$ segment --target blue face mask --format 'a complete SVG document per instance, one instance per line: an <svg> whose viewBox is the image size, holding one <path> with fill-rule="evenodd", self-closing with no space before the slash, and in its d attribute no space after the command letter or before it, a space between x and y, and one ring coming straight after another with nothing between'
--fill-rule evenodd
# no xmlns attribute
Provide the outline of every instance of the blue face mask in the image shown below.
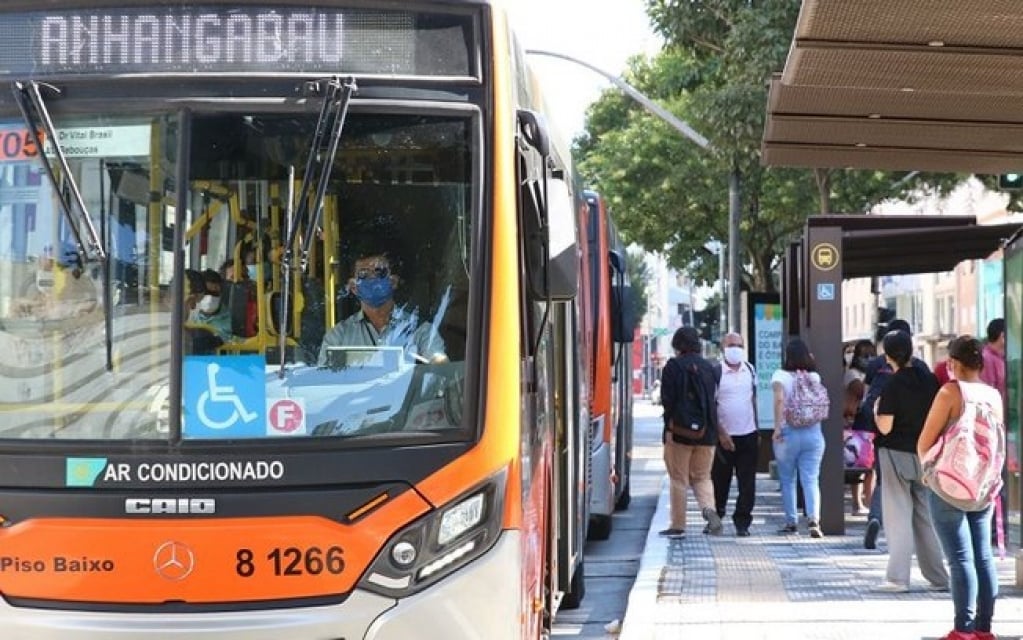
<svg viewBox="0 0 1023 640"><path fill-rule="evenodd" d="M375 308L380 307L392 298L393 294L392 280L388 277L371 278L357 279L356 282L355 292L358 298L369 306Z"/></svg>

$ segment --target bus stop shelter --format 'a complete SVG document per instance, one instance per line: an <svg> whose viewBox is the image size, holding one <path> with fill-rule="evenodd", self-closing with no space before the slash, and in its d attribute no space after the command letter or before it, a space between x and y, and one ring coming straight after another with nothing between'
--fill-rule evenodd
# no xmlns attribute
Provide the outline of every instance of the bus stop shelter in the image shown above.
<svg viewBox="0 0 1023 640"><path fill-rule="evenodd" d="M1023 36L1023 13L1007 0L910 0L894 3L883 0L804 0L784 70L771 79L762 149L764 165L812 168L843 168L962 173L1023 173ZM823 375L833 395L822 478L822 527L826 533L844 533L841 411L835 390L840 388L841 279L851 277L947 271L963 260L986 257L1015 232L1017 225L985 226L960 216L922 216L886 222L887 216L812 216L800 241L790 246L784 265L783 303L788 333L805 337L817 354L835 354L835 358L819 357Z"/></svg>
<svg viewBox="0 0 1023 640"><path fill-rule="evenodd" d="M825 431L827 445L821 473L821 527L828 534L844 534L844 487L845 473L842 436L843 372L840 357L842 341L842 279L949 271L964 260L982 259L999 249L1023 224L977 225L973 216L916 216L819 215L809 217L801 239L791 244L783 264L782 303L786 335L803 337L815 354L819 372L831 395L831 408Z"/></svg>

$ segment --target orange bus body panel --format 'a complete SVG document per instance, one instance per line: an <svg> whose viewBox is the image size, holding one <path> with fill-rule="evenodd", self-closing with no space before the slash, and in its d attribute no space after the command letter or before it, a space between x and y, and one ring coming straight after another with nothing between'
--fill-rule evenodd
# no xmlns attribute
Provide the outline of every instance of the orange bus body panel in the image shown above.
<svg viewBox="0 0 1023 640"><path fill-rule="evenodd" d="M0 544L5 558L15 558L27 572L8 565L0 571L0 593L15 597L65 601L152 604L174 601L205 603L259 601L345 594L349 592L380 550L380 541L388 538L396 529L426 512L429 506L409 490L351 526L312 516L190 520L33 519L0 531ZM83 562L88 571L68 571L70 561ZM321 561L306 561L310 548ZM41 562L42 571L31 570L32 562ZM251 565L241 563L248 555L251 551Z"/></svg>
<svg viewBox="0 0 1023 640"><path fill-rule="evenodd" d="M597 280L594 284L598 305L595 321L595 342L586 343L593 345L594 373L591 408L591 416L605 415L604 430L601 436L606 443L611 442L611 435L615 426L611 411L612 375L611 336L610 267L608 263L609 249L607 214L603 198L598 198L596 211L598 228L597 237L597 253L594 257L598 265Z"/></svg>

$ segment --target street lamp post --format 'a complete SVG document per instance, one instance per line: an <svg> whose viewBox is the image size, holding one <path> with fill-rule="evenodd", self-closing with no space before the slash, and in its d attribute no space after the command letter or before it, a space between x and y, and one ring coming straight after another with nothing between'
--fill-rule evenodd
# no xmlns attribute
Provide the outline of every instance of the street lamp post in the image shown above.
<svg viewBox="0 0 1023 640"><path fill-rule="evenodd" d="M526 54L553 57L568 61L583 66L604 77L625 93L642 105L646 109L666 122L700 147L706 149L710 147L709 141L686 123L675 116L653 101L620 78L582 60L560 53L534 49L526 50Z"/></svg>
<svg viewBox="0 0 1023 640"><path fill-rule="evenodd" d="M695 131L692 127L669 112L620 78L584 61L562 53L533 49L528 49L526 54L557 58L582 66L604 77L654 115L660 118L703 149L710 149L710 144L707 138ZM737 167L732 170L729 180L729 218L728 247L729 255L728 314L729 330L739 331L739 293L741 289L739 285L739 223L741 214L740 183L740 173ZM727 330L722 324L722 331Z"/></svg>

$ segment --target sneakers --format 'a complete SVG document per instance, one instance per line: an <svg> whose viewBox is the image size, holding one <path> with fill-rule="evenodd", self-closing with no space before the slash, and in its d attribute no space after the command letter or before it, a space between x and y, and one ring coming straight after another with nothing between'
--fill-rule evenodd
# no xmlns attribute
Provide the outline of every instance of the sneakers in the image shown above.
<svg viewBox="0 0 1023 640"><path fill-rule="evenodd" d="M666 537L676 539L680 539L685 537L685 532L683 529L670 528L659 531L659 536Z"/></svg>
<svg viewBox="0 0 1023 640"><path fill-rule="evenodd" d="M776 533L784 535L791 534L796 534L798 531L798 526L794 523L789 523L778 529Z"/></svg>
<svg viewBox="0 0 1023 640"><path fill-rule="evenodd" d="M719 535L723 528L721 518L713 507L705 507L702 511L702 516L708 523L704 531L706 533L713 535Z"/></svg>
<svg viewBox="0 0 1023 640"><path fill-rule="evenodd" d="M813 538L822 538L823 536L822 532L819 525L816 521L810 520L807 524L810 537Z"/></svg>
<svg viewBox="0 0 1023 640"><path fill-rule="evenodd" d="M933 592L948 592L950 587L948 583L940 584L928 583L925 587L926 590Z"/></svg>
<svg viewBox="0 0 1023 640"><path fill-rule="evenodd" d="M885 593L906 593L910 591L908 585L887 581L872 588L872 592Z"/></svg>
<svg viewBox="0 0 1023 640"><path fill-rule="evenodd" d="M748 528L736 528L736 537L750 537L751 534Z"/></svg>
<svg viewBox="0 0 1023 640"><path fill-rule="evenodd" d="M870 519L867 525L864 540L864 549L876 549L876 543L881 525L877 519Z"/></svg>

